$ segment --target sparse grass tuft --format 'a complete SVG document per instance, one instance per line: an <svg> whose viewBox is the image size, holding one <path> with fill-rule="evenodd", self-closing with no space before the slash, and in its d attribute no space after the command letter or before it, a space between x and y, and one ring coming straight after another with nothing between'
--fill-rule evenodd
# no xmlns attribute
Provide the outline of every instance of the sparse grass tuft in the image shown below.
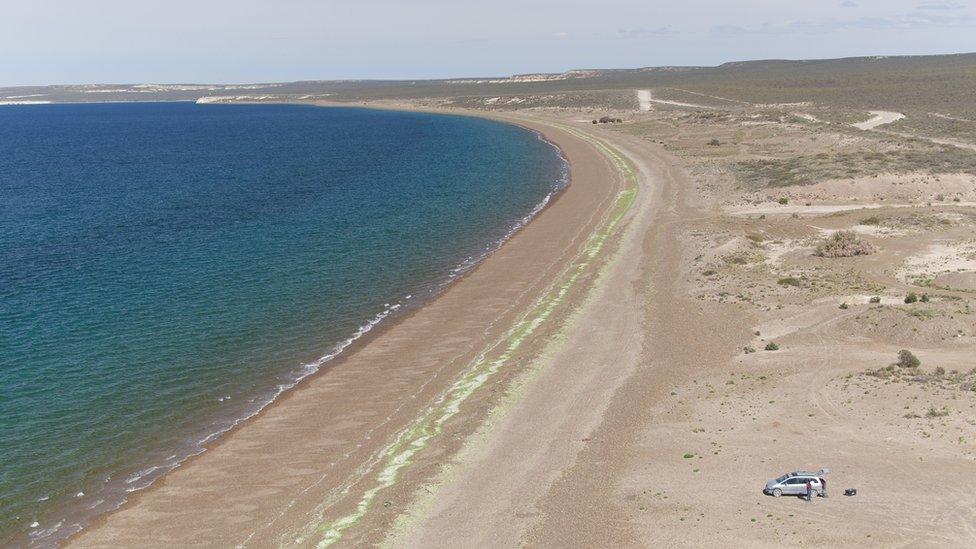
<svg viewBox="0 0 976 549"><path fill-rule="evenodd" d="M930 418L946 417L950 413L948 407L942 407L940 410L934 407L930 407L926 413L925 417Z"/></svg>

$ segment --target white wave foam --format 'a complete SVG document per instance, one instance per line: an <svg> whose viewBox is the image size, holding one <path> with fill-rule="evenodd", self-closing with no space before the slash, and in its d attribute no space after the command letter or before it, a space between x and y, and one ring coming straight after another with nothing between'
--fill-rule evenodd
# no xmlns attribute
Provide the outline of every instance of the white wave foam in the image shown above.
<svg viewBox="0 0 976 549"><path fill-rule="evenodd" d="M51 104L51 101L41 100L0 100L0 105L34 105Z"/></svg>

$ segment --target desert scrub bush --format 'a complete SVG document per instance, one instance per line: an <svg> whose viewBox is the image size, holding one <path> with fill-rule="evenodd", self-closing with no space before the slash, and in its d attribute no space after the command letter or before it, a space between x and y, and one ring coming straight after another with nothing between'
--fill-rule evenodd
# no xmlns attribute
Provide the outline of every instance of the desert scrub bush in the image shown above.
<svg viewBox="0 0 976 549"><path fill-rule="evenodd" d="M899 351L896 365L902 368L920 368L921 362L911 351L903 349Z"/></svg>
<svg viewBox="0 0 976 549"><path fill-rule="evenodd" d="M852 231L838 231L829 237L815 249L815 255L829 258L850 257L873 254L878 251L877 246L861 239Z"/></svg>
<svg viewBox="0 0 976 549"><path fill-rule="evenodd" d="M787 286L800 287L801 283L800 280L794 277L783 277L776 282L780 285Z"/></svg>
<svg viewBox="0 0 976 549"><path fill-rule="evenodd" d="M744 346L743 349L744 353L747 354L755 353L756 352L755 348L754 348L750 346Z"/></svg>
<svg viewBox="0 0 976 549"><path fill-rule="evenodd" d="M787 205L789 201L790 200L786 197L780 197L777 202L782 205Z"/></svg>
<svg viewBox="0 0 976 549"><path fill-rule="evenodd" d="M914 292L909 292L904 299L904 303L909 304L915 303L918 301L918 297L916 293Z"/></svg>
<svg viewBox="0 0 976 549"><path fill-rule="evenodd" d="M779 345L774 342L770 342L763 348L767 351L776 351L780 349Z"/></svg>
<svg viewBox="0 0 976 549"><path fill-rule="evenodd" d="M921 302L926 303L930 302L930 298L929 298L928 294L922 294L921 298L920 299Z"/></svg>
<svg viewBox="0 0 976 549"><path fill-rule="evenodd" d="M877 304L881 302L881 297L879 296L874 296L869 299L869 303L873 304Z"/></svg>
<svg viewBox="0 0 976 549"><path fill-rule="evenodd" d="M864 225L875 226L880 225L881 221L880 217L876 216L871 216L860 220L859 224Z"/></svg>
<svg viewBox="0 0 976 549"><path fill-rule="evenodd" d="M839 309L844 310L845 310L849 309L849 305L845 302L844 302L839 305Z"/></svg>
<svg viewBox="0 0 976 549"><path fill-rule="evenodd" d="M717 146L721 145L721 141L720 140L716 138L712 138L708 143L709 146Z"/></svg>

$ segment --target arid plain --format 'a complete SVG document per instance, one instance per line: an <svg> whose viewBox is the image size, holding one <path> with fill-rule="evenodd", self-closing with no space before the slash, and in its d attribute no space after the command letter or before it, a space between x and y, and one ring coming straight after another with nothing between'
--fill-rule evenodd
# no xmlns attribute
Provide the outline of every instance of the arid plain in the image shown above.
<svg viewBox="0 0 976 549"><path fill-rule="evenodd" d="M944 136L888 129L901 118L814 103L762 104L669 88L635 95L632 109L517 108L523 115L558 119L601 137L628 156L639 170L643 199L601 281L526 384L441 475L423 488L419 502L398 514L399 527L387 541L408 546L507 545L556 546L970 546L976 542L976 479L971 473L976 453L976 285L976 160L970 143ZM775 498L762 494L763 482L789 470L829 468L829 496L809 503L793 497ZM602 372L599 382L579 375L579 367ZM898 360L903 350L918 358L918 363ZM620 123L591 123L604 115ZM592 357L606 340L613 348Z"/></svg>
<svg viewBox="0 0 976 549"><path fill-rule="evenodd" d="M911 89L895 84L907 74L921 83L937 72L921 61L858 60L851 66L872 78L856 85L771 87L717 80L700 81L675 69L643 86L634 75L579 75L486 84L434 84L416 91L340 91L329 101L383 108L422 109L497 117L563 136L585 162L588 193L568 194L547 211L550 219L571 207L577 227L607 226L609 192L623 192L631 178L639 190L571 294L509 366L493 375L427 445L406 463L337 540L339 545L600 547L855 546L966 547L976 544L976 349L976 107L967 103L966 80ZM154 539L139 520L159 520L146 501L195 515L164 497L226 448L247 442L247 435L238 434L75 542L108 546L123 527L142 543ZM761 493L765 481L792 470L830 468L828 499L775 498ZM553 273L586 238L563 236L563 253L538 258L541 273ZM500 289L507 278L495 267L520 248L508 246L466 281L489 277ZM939 61L942 72L976 74L971 57ZM520 236L525 243L542 237L546 212ZM366 486L352 486L335 499L348 509ZM299 97L231 97L217 101L300 101ZM283 539L269 529L259 539L308 545L312 538ZM580 202L588 195L604 224L588 219ZM524 286L538 293L542 278L531 278ZM732 67L744 74L766 74L754 67ZM349 360L368 358L373 342ZM261 418L238 433L257 433ZM352 436L343 443L365 455ZM496 303L499 318L515 313ZM287 400L267 416L285 414ZM315 382L327 389L329 372ZM403 333L410 319L388 333Z"/></svg>

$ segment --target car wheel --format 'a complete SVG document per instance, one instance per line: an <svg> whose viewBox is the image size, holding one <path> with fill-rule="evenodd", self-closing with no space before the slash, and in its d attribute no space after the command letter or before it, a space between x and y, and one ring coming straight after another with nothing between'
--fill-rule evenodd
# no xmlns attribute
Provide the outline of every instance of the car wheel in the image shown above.
<svg viewBox="0 0 976 549"><path fill-rule="evenodd" d="M780 497L782 494L783 493L781 489L777 488L771 492L774 497Z"/></svg>

